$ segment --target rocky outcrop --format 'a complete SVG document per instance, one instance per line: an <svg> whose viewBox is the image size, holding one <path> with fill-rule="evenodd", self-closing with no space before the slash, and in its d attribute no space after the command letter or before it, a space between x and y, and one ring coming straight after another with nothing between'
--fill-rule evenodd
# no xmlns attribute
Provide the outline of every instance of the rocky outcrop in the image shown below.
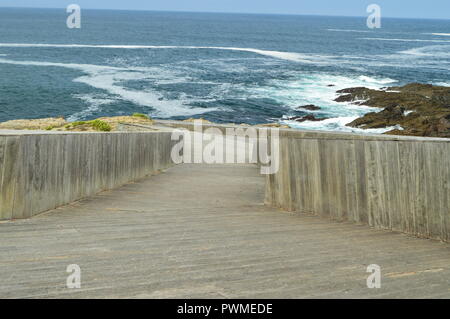
<svg viewBox="0 0 450 319"><path fill-rule="evenodd" d="M62 127L67 124L66 120L62 117L55 117L53 118L29 119L22 119L12 120L0 123L0 129L13 130L43 130L49 127Z"/></svg>
<svg viewBox="0 0 450 319"><path fill-rule="evenodd" d="M55 118L29 119L22 119L9 121L0 123L0 129L15 130L36 130L59 131L116 131L120 123L143 124L149 125L153 124L153 120L143 114L135 113L134 115L128 116L102 117L98 119L90 121L82 121L68 122L63 117Z"/></svg>
<svg viewBox="0 0 450 319"><path fill-rule="evenodd" d="M450 137L450 87L435 86L428 84L423 84L414 83L399 87L391 87L381 90L375 90L362 87L352 88L336 91L341 95L334 101L341 102L349 102L360 105L382 108L383 110L379 112L372 112L365 115L346 125L364 129L398 126L399 128L388 132L385 134L441 137Z"/></svg>

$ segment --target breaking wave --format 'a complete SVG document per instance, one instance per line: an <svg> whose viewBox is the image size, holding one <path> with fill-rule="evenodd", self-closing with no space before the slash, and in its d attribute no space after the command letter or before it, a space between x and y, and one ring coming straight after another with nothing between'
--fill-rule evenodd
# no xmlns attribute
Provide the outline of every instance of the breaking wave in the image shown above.
<svg viewBox="0 0 450 319"><path fill-rule="evenodd" d="M450 58L450 45L436 45L432 46L429 46L417 48L401 51L398 53L409 55L423 57L432 57L433 59L438 58Z"/></svg>
<svg viewBox="0 0 450 319"><path fill-rule="evenodd" d="M228 47L204 46L164 46L142 45L108 45L74 44L37 44L15 43L0 43L0 47L33 48L33 47L40 48L91 48L114 49L125 49L129 50L144 49L184 49L199 50L203 49L212 50L221 50L232 51L247 52L283 60L306 63L323 64L327 63L327 60L334 57L329 56L313 55L302 54L293 52L288 52L265 50L250 48Z"/></svg>
<svg viewBox="0 0 450 319"><path fill-rule="evenodd" d="M360 38L358 39L365 40L385 41L404 42L422 42L441 43L450 43L450 40L440 40L422 39L403 39L385 38Z"/></svg>
<svg viewBox="0 0 450 319"><path fill-rule="evenodd" d="M327 29L327 31L334 32L347 32L364 33L373 33L374 31L365 30L361 30L345 29Z"/></svg>
<svg viewBox="0 0 450 319"><path fill-rule="evenodd" d="M424 33L426 34L438 36L450 36L450 33Z"/></svg>
<svg viewBox="0 0 450 319"><path fill-rule="evenodd" d="M306 122L300 123L293 121L286 120L282 122L294 128L310 130L333 131L357 133L381 134L390 131L394 129L398 129L401 127L393 126L384 128L372 129L363 129L350 127L346 125L359 117L338 117L316 122Z"/></svg>

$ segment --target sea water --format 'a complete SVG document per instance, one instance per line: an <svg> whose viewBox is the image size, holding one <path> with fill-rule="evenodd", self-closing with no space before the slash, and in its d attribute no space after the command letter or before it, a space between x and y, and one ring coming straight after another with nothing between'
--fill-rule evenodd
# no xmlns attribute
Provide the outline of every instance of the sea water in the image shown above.
<svg viewBox="0 0 450 319"><path fill-rule="evenodd" d="M345 126L352 120L376 109L347 103L334 102L337 90L357 86L380 88L416 82L450 86L450 20L383 19L382 29L368 29L364 17L335 17L276 15L82 10L81 29L70 29L66 27L67 12L63 9L24 9L0 8L0 121L22 118L35 118L63 116L70 120L83 120L106 116L125 115L138 112L162 119L185 119L191 117L201 117L218 123L285 123L297 128L345 131L361 131ZM290 121L289 117L311 114L327 120L301 123ZM306 104L318 105L321 110L311 111L297 108ZM384 132L384 128L367 132Z"/></svg>

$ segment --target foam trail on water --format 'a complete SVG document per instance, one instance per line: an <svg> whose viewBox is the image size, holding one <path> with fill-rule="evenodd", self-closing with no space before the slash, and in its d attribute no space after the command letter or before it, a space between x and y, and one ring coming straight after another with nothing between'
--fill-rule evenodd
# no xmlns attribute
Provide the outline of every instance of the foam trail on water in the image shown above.
<svg viewBox="0 0 450 319"><path fill-rule="evenodd" d="M297 80L273 80L269 82L267 86L260 86L251 88L251 97L256 98L272 98L284 105L290 107L297 112L311 113L318 117L324 117L329 119L321 121L312 121L298 122L294 120L289 120L290 115L284 116L280 122L298 129L319 130L351 132L382 133L389 129L381 129L373 131L364 131L360 129L345 126L355 119L360 117L369 112L378 110L371 107L349 103L344 103L333 101L337 96L336 91L344 88L364 86L369 88L378 89L389 83L397 82L396 80L387 78L378 78L367 76L345 76L316 73L305 73L297 75ZM298 107L310 104L317 105L321 109L310 111Z"/></svg>
<svg viewBox="0 0 450 319"><path fill-rule="evenodd" d="M405 42L422 42L441 43L449 43L450 41L450 40L436 40L418 39L403 39L385 38L360 38L358 39L365 40L386 41Z"/></svg>
<svg viewBox="0 0 450 319"><path fill-rule="evenodd" d="M302 123L286 120L281 122L294 128L312 130L335 131L345 132L377 134L381 134L390 131L394 129L402 129L398 126L393 126L384 128L372 129L362 129L345 126L349 123L353 121L359 117L338 117L336 118L326 119L322 121L315 122L311 121L307 121Z"/></svg>
<svg viewBox="0 0 450 319"><path fill-rule="evenodd" d="M293 79L285 80L272 80L263 86L260 85L250 88L250 96L253 98L273 98L284 105L289 106L295 109L300 105L313 104L321 106L323 111L330 115L340 116L344 113L350 115L358 115L364 113L366 107L340 103L333 101L336 97L336 91L345 88L362 86L374 89L379 89L387 84L391 84L398 81L388 78L378 78L367 76L345 76L315 73L292 73Z"/></svg>
<svg viewBox="0 0 450 319"><path fill-rule="evenodd" d="M111 70L128 70L130 69L122 68L96 65L84 64L64 63L52 62L30 61L11 60L7 59L0 59L0 63L7 64L21 65L30 66L48 66L61 67L81 70L86 71L92 72L90 71Z"/></svg>
<svg viewBox="0 0 450 319"><path fill-rule="evenodd" d="M327 31L336 32L348 32L365 33L371 33L375 31L363 30L346 29L327 29Z"/></svg>
<svg viewBox="0 0 450 319"><path fill-rule="evenodd" d="M188 116L213 111L218 108L207 108L190 107L181 100L165 100L161 94L150 89L141 91L131 90L118 84L124 81L148 79L151 75L147 72L152 68L124 68L96 65L65 63L30 61L20 61L4 59L0 59L0 63L7 64L31 66L60 67L78 70L88 74L74 79L75 82L83 83L96 88L104 90L120 99L129 101L139 105L147 106L153 108L157 111L156 115L163 117L169 117L177 115Z"/></svg>
<svg viewBox="0 0 450 319"><path fill-rule="evenodd" d="M450 33L424 33L426 34L438 36L450 36Z"/></svg>
<svg viewBox="0 0 450 319"><path fill-rule="evenodd" d="M331 56L309 55L292 52L288 52L265 50L250 48L228 47L202 46L164 46L142 45L101 45L79 44L37 44L15 43L0 43L0 47L37 48L91 48L114 49L193 49L191 50L198 49L221 50L231 51L248 52L283 60L306 63L323 64L327 64L332 57Z"/></svg>
<svg viewBox="0 0 450 319"><path fill-rule="evenodd" d="M99 110L102 105L110 104L116 102L116 100L114 99L109 99L102 95L86 94L74 94L73 97L77 98L89 104L88 108L77 113L73 114L66 119L69 121L76 121L80 119L90 115L94 112Z"/></svg>
<svg viewBox="0 0 450 319"><path fill-rule="evenodd" d="M432 57L433 59L438 57L441 58L449 58L450 56L450 45L431 45L433 46L428 46L417 48L401 51L398 53L409 55L421 57Z"/></svg>
<svg viewBox="0 0 450 319"><path fill-rule="evenodd" d="M376 84L389 84L397 82L396 80L388 78L383 79L379 79L371 77L365 76L360 76L358 79L364 82Z"/></svg>

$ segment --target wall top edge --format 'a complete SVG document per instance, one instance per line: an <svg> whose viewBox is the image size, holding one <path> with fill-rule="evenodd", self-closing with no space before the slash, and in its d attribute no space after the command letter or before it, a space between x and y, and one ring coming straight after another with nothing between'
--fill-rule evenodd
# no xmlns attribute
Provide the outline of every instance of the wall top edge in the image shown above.
<svg viewBox="0 0 450 319"><path fill-rule="evenodd" d="M25 136L58 135L116 135L125 135L148 134L166 134L171 132L157 131L126 131L104 132L72 132L64 131L58 132L34 130L0 130L0 136Z"/></svg>
<svg viewBox="0 0 450 319"><path fill-rule="evenodd" d="M429 142L450 143L450 138L424 137L411 136L389 135L365 133L357 133L337 132L313 130L304 130L280 128L279 133L280 137L285 137L299 139L318 139L351 140L376 141L397 141L420 142ZM206 123L201 125L205 128L215 127L224 129L227 128L242 128L240 129L252 128L270 130L270 127L269 127L238 125L226 124ZM185 128L193 126L193 123L180 121L157 120L157 122L174 127L181 127Z"/></svg>

